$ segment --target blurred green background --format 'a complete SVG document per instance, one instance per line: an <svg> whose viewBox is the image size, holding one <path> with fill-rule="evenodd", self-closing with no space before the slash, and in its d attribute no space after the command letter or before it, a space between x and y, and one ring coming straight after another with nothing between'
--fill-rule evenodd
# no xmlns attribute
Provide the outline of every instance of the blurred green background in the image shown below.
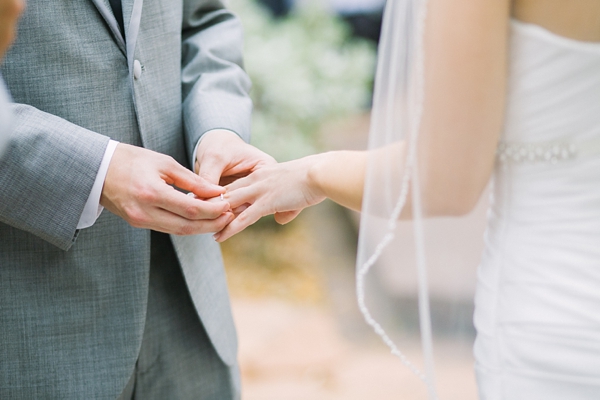
<svg viewBox="0 0 600 400"><path fill-rule="evenodd" d="M245 68L253 83L251 94L254 104L252 134L252 144L276 158L281 162L352 143L351 136L362 142L367 132L368 115L376 56L376 44L372 41L353 36L349 25L321 2L307 1L282 17L275 17L270 9L255 1L233 0L229 5L242 19L245 32ZM272 217L267 217L223 245L234 294L271 295L281 298L313 302L326 298L316 274L320 269L317 251L310 242L313 227L302 214L297 220L285 226L277 225ZM355 228L351 227L351 235L356 237Z"/></svg>
<svg viewBox="0 0 600 400"><path fill-rule="evenodd" d="M375 46L372 42L351 36L349 26L326 9L322 2L312 1L297 7L288 17L275 19L267 9L253 1L237 0L231 2L231 6L241 17L244 25L246 38L245 55L245 67L253 83L252 96L254 104L252 144L272 155L280 162L310 154L322 149L321 127L327 122L361 112L370 104L375 58Z"/></svg>

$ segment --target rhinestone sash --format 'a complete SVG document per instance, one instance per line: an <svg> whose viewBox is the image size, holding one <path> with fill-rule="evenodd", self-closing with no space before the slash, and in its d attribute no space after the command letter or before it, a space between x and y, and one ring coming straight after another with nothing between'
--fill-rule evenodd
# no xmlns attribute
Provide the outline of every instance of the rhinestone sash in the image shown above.
<svg viewBox="0 0 600 400"><path fill-rule="evenodd" d="M496 152L497 158L500 163L515 163L519 164L526 163L547 163L552 164L600 154L600 138L592 140L575 142L562 141L535 143L513 142L500 142Z"/></svg>

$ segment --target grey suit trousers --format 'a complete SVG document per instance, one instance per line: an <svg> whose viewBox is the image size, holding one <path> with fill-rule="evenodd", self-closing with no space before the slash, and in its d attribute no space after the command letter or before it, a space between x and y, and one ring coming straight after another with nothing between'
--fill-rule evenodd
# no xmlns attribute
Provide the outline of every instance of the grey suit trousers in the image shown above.
<svg viewBox="0 0 600 400"><path fill-rule="evenodd" d="M135 369L119 400L131 399L142 400L182 399L215 400L238 399L240 395L240 379L237 365L227 366L216 353L196 312L187 288L179 265L172 262L175 253L167 235L152 231L152 249L149 293L145 328L140 351Z"/></svg>

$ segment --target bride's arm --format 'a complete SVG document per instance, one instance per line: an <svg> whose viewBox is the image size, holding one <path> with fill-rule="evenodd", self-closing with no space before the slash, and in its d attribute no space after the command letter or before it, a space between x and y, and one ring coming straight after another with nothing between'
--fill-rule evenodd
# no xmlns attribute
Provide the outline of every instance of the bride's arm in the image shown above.
<svg viewBox="0 0 600 400"><path fill-rule="evenodd" d="M366 166L368 157L367 152L361 151L335 151L333 152L323 153L316 156L308 171L309 182L316 190L324 196L348 208L358 211L361 210Z"/></svg>
<svg viewBox="0 0 600 400"><path fill-rule="evenodd" d="M475 206L490 177L494 165L496 149L503 123L506 93L509 15L510 0L479 1L463 0L430 0L429 12L425 33L425 84L424 111L418 149L418 153L424 212L429 215L453 215L466 213Z"/></svg>
<svg viewBox="0 0 600 400"><path fill-rule="evenodd" d="M510 0L429 0L428 15L425 32L425 78L424 111L418 147L418 154L424 212L428 215L456 215L470 211L478 200L490 177L503 121L507 73L507 55ZM317 203L328 197L341 204L354 209L360 209L367 159L370 155L377 161L379 154L364 152L331 152L308 157L262 170L233 184L229 189L229 200L233 205L247 203L252 204L216 238L221 241L245 228L263 215L279 213L279 222L286 222L296 214L292 212ZM392 151L398 154L398 164L404 165L402 144L376 151Z"/></svg>

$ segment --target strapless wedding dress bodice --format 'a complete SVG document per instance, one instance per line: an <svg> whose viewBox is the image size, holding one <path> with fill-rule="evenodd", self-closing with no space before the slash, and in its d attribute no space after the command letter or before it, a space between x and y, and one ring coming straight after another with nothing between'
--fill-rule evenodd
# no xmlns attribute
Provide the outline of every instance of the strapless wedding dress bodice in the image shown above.
<svg viewBox="0 0 600 400"><path fill-rule="evenodd" d="M477 337L475 345L476 369L481 399L524 400L563 400L600 399L600 43L587 43L564 38L537 26L511 21L509 84L506 122L493 179L493 192L486 235L486 247L478 273L475 318Z"/></svg>

